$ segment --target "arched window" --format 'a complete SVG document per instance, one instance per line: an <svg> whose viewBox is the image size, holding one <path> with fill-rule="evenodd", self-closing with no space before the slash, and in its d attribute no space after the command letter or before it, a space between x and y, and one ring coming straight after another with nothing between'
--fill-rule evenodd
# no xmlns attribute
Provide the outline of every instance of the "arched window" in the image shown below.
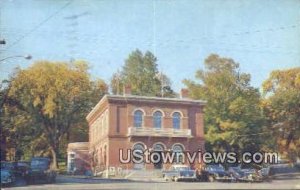
<svg viewBox="0 0 300 190"><path fill-rule="evenodd" d="M162 122L162 113L160 111L156 111L155 113L154 111L153 118L153 124L154 128L161 128Z"/></svg>
<svg viewBox="0 0 300 190"><path fill-rule="evenodd" d="M184 150L184 149L183 145L182 145L178 143L177 143L173 145L172 148L173 152L183 152Z"/></svg>
<svg viewBox="0 0 300 190"><path fill-rule="evenodd" d="M165 150L166 148L165 149L166 146L162 143L155 143L153 146L153 150L156 151L161 152Z"/></svg>
<svg viewBox="0 0 300 190"><path fill-rule="evenodd" d="M184 146L178 143L177 143L173 145L172 148L173 152L175 153L175 163L183 163L183 156Z"/></svg>
<svg viewBox="0 0 300 190"><path fill-rule="evenodd" d="M173 128L176 129L180 129L181 121L181 114L178 112L174 112L172 116L173 118Z"/></svg>
<svg viewBox="0 0 300 190"><path fill-rule="evenodd" d="M153 152L157 153L152 157L157 160L159 161L154 163L152 164L154 164L154 168L157 169L162 169L163 167L163 165L162 152L166 149L164 144L159 142L157 144L156 142L153 146Z"/></svg>
<svg viewBox="0 0 300 190"><path fill-rule="evenodd" d="M141 154L145 151L146 147L145 144L144 144L140 142L136 143L133 146L133 151L137 152L135 153L141 155L143 155ZM140 169L144 168L144 162L143 158L137 156L136 157L134 153L133 156L133 157L136 162L134 162L134 166L132 166L136 169Z"/></svg>
<svg viewBox="0 0 300 190"><path fill-rule="evenodd" d="M140 110L136 110L134 113L134 127L142 127L143 119L143 117L144 113Z"/></svg>
<svg viewBox="0 0 300 190"><path fill-rule="evenodd" d="M146 147L145 146L143 143L135 143L133 146L133 150L139 150L144 151Z"/></svg>

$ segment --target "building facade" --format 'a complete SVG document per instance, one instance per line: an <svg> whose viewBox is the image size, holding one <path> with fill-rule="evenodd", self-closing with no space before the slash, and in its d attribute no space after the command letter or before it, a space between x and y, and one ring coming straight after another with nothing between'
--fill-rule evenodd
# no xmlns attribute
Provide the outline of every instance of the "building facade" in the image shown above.
<svg viewBox="0 0 300 190"><path fill-rule="evenodd" d="M204 139L203 110L205 102L197 100L192 100L185 97L187 92L183 91L181 98L169 98L151 97L135 96L130 94L130 89L126 89L124 95L105 95L95 107L91 111L86 118L89 124L89 152L91 159L91 166L94 170L103 171L112 167L126 169L144 169L167 168L169 164L157 163L156 164L132 163L124 164L120 163L120 149L126 150L129 149L133 150L137 149L141 150L166 151L182 152L187 151L195 152L199 150L204 151Z"/></svg>
<svg viewBox="0 0 300 190"><path fill-rule="evenodd" d="M89 155L89 143L87 142L77 142L73 143L69 143L67 149L67 171L68 173L79 174L85 174L86 171L90 170L90 165L91 159Z"/></svg>

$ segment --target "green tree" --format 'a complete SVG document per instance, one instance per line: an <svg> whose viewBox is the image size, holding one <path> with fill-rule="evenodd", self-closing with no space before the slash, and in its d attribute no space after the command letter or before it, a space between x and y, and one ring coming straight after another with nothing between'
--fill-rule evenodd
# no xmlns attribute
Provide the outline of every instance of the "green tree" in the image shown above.
<svg viewBox="0 0 300 190"><path fill-rule="evenodd" d="M27 69L17 72L10 84L8 95L7 107L9 110L6 115L14 120L9 122L14 128L17 127L18 131L23 131L31 133L32 139L29 138L31 145L36 144L41 150L45 150L49 149L53 160L53 166L57 168L57 158L60 152L63 141L73 133L80 134L82 140L87 140L87 124L85 120L86 115L95 104L107 91L107 87L103 81L91 81L88 72L88 66L85 62L79 61L72 64L61 62L40 61L35 63ZM41 143L35 144L38 142L45 142Z"/></svg>
<svg viewBox="0 0 300 190"><path fill-rule="evenodd" d="M122 92L124 85L130 85L132 90L132 94L136 95L147 96L161 96L163 95L169 97L173 97L176 95L171 88L171 83L169 78L164 74L158 72L157 65L157 59L152 53L148 51L144 54L139 50L134 50L129 56L126 60L121 72L116 72L118 73L113 74L111 81L111 88L113 94L122 94Z"/></svg>
<svg viewBox="0 0 300 190"><path fill-rule="evenodd" d="M1 148L0 150L1 160L6 160L7 148L8 150L9 145L8 138L6 138L10 135L8 135L9 131L4 126L3 120L4 118L4 103L7 96L8 90L8 85L6 85L10 82L7 80L3 80L0 85L0 130Z"/></svg>
<svg viewBox="0 0 300 190"><path fill-rule="evenodd" d="M267 80L263 84L263 89L265 98L264 101L264 111L267 116L269 125L270 126L269 130L273 132L272 136L276 138L279 150L283 154L292 159L295 159L297 156L300 157L300 67L284 70L277 70L272 72Z"/></svg>
<svg viewBox="0 0 300 190"><path fill-rule="evenodd" d="M239 64L232 59L219 57L218 55L212 54L204 60L205 70L198 70L196 73L196 79L200 81L184 80L184 84L188 87L191 97L195 99L202 99L208 101L205 110L205 132L208 150L224 150L228 151L232 149L239 151L247 150L252 151L257 150L260 143L258 136L252 136L262 131L263 118L260 107L260 94L258 90L250 86L250 75L239 71Z"/></svg>
<svg viewBox="0 0 300 190"><path fill-rule="evenodd" d="M11 79L2 81L1 86L1 110L0 114L1 136L1 160L6 160L6 153L9 153L9 158L7 159L19 160L21 156L32 156L38 152L45 152L45 141L41 135L40 130L37 128L32 127L31 117L28 113L18 108L18 101L8 96L11 86L11 82L14 78L9 78Z"/></svg>

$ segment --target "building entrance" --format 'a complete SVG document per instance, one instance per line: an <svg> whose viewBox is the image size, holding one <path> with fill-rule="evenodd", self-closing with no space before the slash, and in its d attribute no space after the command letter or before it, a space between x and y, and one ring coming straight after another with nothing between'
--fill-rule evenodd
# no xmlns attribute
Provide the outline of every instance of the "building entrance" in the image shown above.
<svg viewBox="0 0 300 190"><path fill-rule="evenodd" d="M153 149L153 153L154 151L157 155L154 156L155 161L156 160L159 159L159 162L157 163L153 163L155 169L162 169L163 167L162 152L164 151L165 147L161 144L156 143L155 145L154 143Z"/></svg>
<svg viewBox="0 0 300 190"><path fill-rule="evenodd" d="M139 169L144 169L145 165L144 161L137 157L135 157L135 160L140 161L139 163L134 163L134 164L133 168L136 169L141 170ZM133 147L133 150L140 150L142 154L145 150L145 148L144 144L140 143L136 143Z"/></svg>

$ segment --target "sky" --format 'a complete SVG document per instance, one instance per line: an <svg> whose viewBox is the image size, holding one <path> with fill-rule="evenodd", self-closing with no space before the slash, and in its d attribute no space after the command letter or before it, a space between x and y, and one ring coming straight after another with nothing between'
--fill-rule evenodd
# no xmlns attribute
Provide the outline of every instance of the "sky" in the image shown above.
<svg viewBox="0 0 300 190"><path fill-rule="evenodd" d="M132 51L139 49L144 52L150 50L158 59L157 63L159 70L167 74L171 80L173 89L177 91L184 87L182 79L193 79L197 69L204 69L204 59L214 52L222 57L230 57L240 64L240 71L252 74L251 83L254 87L260 87L263 81L267 79L272 70L300 67L300 0L294 0L225 0L107 0L0 0L0 39L5 39L6 45L0 45L0 60L12 56L32 54L32 60L26 60L22 58L12 58L0 62L0 80L7 78L13 71L15 67L28 68L34 61L43 60L57 61L84 60L90 63L90 72L93 78L101 78L109 83L112 75L124 65L125 60Z"/></svg>

